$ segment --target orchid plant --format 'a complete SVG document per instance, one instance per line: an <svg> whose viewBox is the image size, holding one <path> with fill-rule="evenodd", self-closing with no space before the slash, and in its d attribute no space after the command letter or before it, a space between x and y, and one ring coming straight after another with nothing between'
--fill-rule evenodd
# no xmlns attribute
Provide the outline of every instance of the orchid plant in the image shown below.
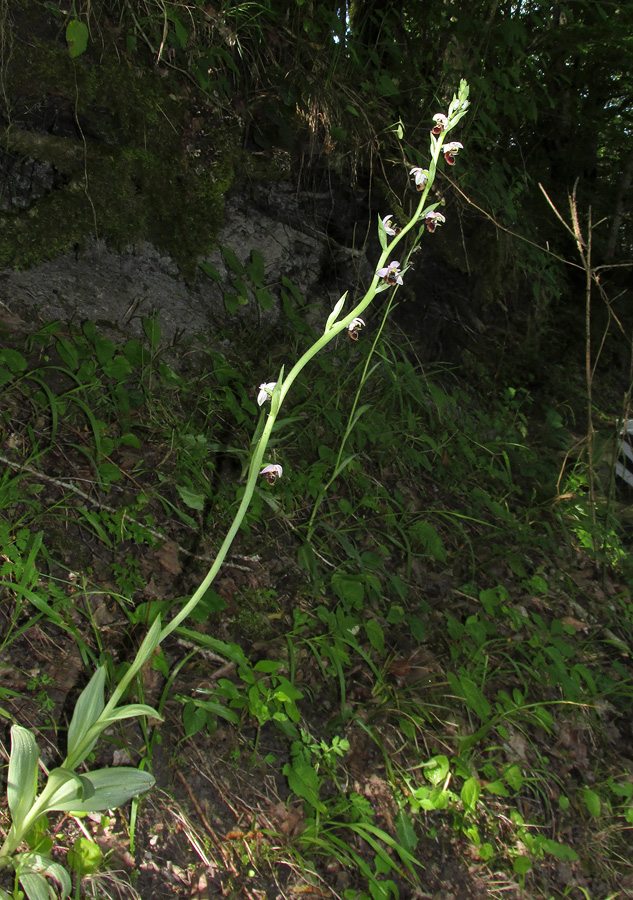
<svg viewBox="0 0 633 900"><path fill-rule="evenodd" d="M468 108L468 85L463 80L446 113L435 114L430 134L431 159L427 168L413 167L410 172L415 188L421 194L416 210L407 224L398 229L391 214L378 218L378 234L382 250L370 287L353 308L344 313L347 291L336 303L325 324L323 333L286 374L282 366L276 381L264 382L258 387L257 402L262 410L251 446L250 463L241 502L211 568L185 606L164 626L158 617L148 631L134 659L106 704L105 699L105 666L98 667L77 702L67 734L67 756L61 765L47 773L41 762L35 738L27 729L12 725L7 794L12 823L0 851L0 868L11 867L16 877L13 895L0 888L0 900L7 900L19 894L18 884L30 900L48 900L57 896L50 879L57 882L62 897L70 896L71 880L65 868L51 859L49 852L52 842L41 841L41 831L35 828L50 811L90 812L112 809L149 790L155 782L150 774L130 767L116 767L78 774L76 770L85 762L104 730L122 719L146 715L160 721L159 712L143 703L120 704L139 671L152 657L159 645L190 616L216 577L244 519L260 476L272 484L283 475L282 466L274 462L265 463L266 451L276 418L297 376L318 352L344 331L355 341L365 324L361 315L380 292L401 286L408 267L393 257L397 247L417 225L419 229L406 256L406 261L426 230L432 233L445 219L436 209L440 202L426 206L441 153L446 163L453 166L462 144L456 141L445 143L445 136L458 124ZM38 796L38 772L41 767L48 778ZM324 491L341 471L339 464ZM309 534L318 503L309 522Z"/></svg>

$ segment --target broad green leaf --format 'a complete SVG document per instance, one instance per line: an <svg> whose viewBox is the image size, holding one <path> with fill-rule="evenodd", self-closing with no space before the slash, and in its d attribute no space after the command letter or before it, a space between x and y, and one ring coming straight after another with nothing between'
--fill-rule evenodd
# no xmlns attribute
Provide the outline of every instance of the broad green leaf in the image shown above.
<svg viewBox="0 0 633 900"><path fill-rule="evenodd" d="M52 888L42 874L30 871L21 871L19 874L19 882L29 900L55 900L55 894Z"/></svg>
<svg viewBox="0 0 633 900"><path fill-rule="evenodd" d="M99 363L103 366L110 362L113 358L115 354L116 348L113 341L99 334L97 334L94 342L96 355Z"/></svg>
<svg viewBox="0 0 633 900"><path fill-rule="evenodd" d="M551 839L546 838L541 842L541 846L544 851L558 859L573 861L578 861L578 854L569 845L562 843L558 843Z"/></svg>
<svg viewBox="0 0 633 900"><path fill-rule="evenodd" d="M34 737L30 731L18 725L13 725L11 729L11 751L7 779L7 799L14 826L19 829L25 817L31 808L37 791L37 786L39 751Z"/></svg>
<svg viewBox="0 0 633 900"><path fill-rule="evenodd" d="M304 697L303 693L284 676L277 676L280 688L281 688L289 700L295 701Z"/></svg>
<svg viewBox="0 0 633 900"><path fill-rule="evenodd" d="M254 669L256 671L265 673L270 674L275 672L281 667L282 663L278 661L270 660L260 660L255 664Z"/></svg>
<svg viewBox="0 0 633 900"><path fill-rule="evenodd" d="M392 97L398 94L399 90L394 81L385 71L379 73L375 71L374 76L376 84L376 88L383 97Z"/></svg>
<svg viewBox="0 0 633 900"><path fill-rule="evenodd" d="M455 802L457 799L456 795L452 792L445 789L438 785L433 789L429 795L428 800L429 805L424 808L430 809L442 810L447 808L451 802Z"/></svg>
<svg viewBox="0 0 633 900"><path fill-rule="evenodd" d="M249 291L245 282L240 278L236 278L232 280L230 287L237 292L241 305L246 305L249 301Z"/></svg>
<svg viewBox="0 0 633 900"><path fill-rule="evenodd" d="M160 325L156 316L150 317L142 317L142 324L143 330L150 343L151 349L156 349L160 343L162 334Z"/></svg>
<svg viewBox="0 0 633 900"><path fill-rule="evenodd" d="M454 673L449 672L447 675L449 682L457 695L462 697L466 703L477 716L484 721L490 717L491 711L490 704L476 684L470 678L465 675L456 676Z"/></svg>
<svg viewBox="0 0 633 900"><path fill-rule="evenodd" d="M584 800L589 813L595 818L599 818L601 813L601 800L598 794L589 788L585 788L583 792Z"/></svg>
<svg viewBox="0 0 633 900"><path fill-rule="evenodd" d="M509 791L500 779L496 779L491 781L490 781L485 784L485 789L490 792L497 795L505 797L509 796Z"/></svg>
<svg viewBox="0 0 633 900"><path fill-rule="evenodd" d="M508 785L516 791L520 790L524 782L524 778L518 765L516 764L510 764L504 771L503 776Z"/></svg>
<svg viewBox="0 0 633 900"><path fill-rule="evenodd" d="M296 310L290 297L284 290L281 294L283 312L296 332L300 334L305 334L310 330L305 321L305 317Z"/></svg>
<svg viewBox="0 0 633 900"><path fill-rule="evenodd" d="M45 877L53 879L58 882L62 889L62 898L69 896L71 891L72 885L70 877L65 868L60 864L52 860L46 855L35 853L33 856L34 864Z"/></svg>
<svg viewBox="0 0 633 900"><path fill-rule="evenodd" d="M480 858L484 861L489 861L494 857L495 853L493 846L488 842L484 842L478 849L478 854Z"/></svg>
<svg viewBox="0 0 633 900"><path fill-rule="evenodd" d="M415 832L414 826L411 817L402 809L400 809L397 816L396 823L396 834L401 845L410 853L414 853L418 843L418 837Z"/></svg>
<svg viewBox="0 0 633 900"><path fill-rule="evenodd" d="M355 608L359 608L362 604L364 597L364 590L363 577L350 575L344 573L336 572L332 574L331 582L332 588L341 599L347 602Z"/></svg>
<svg viewBox="0 0 633 900"><path fill-rule="evenodd" d="M78 352L75 344L62 337L60 337L57 342L56 347L61 360L73 372L77 369L79 362Z"/></svg>
<svg viewBox="0 0 633 900"><path fill-rule="evenodd" d="M327 812L327 808L319 799L319 794L320 780L316 771L308 764L302 760L298 759L291 764L289 763L285 764L283 771L287 778L291 791L303 799L318 812L323 813Z"/></svg>
<svg viewBox="0 0 633 900"><path fill-rule="evenodd" d="M297 561L299 566L307 572L312 582L315 583L318 579L318 568L315 554L311 544L305 543L297 549Z"/></svg>
<svg viewBox="0 0 633 900"><path fill-rule="evenodd" d="M174 24L174 32L180 49L184 49L187 45L189 33L179 18L173 10L167 10L166 14L168 19Z"/></svg>
<svg viewBox="0 0 633 900"><path fill-rule="evenodd" d="M87 48L89 32L86 24L77 19L73 19L68 24L66 28L66 39L68 46L69 54L71 58L75 58L82 54Z"/></svg>
<svg viewBox="0 0 633 900"><path fill-rule="evenodd" d="M138 437L132 433L124 433L119 439L119 443L124 446L127 446L139 449L141 445Z"/></svg>
<svg viewBox="0 0 633 900"><path fill-rule="evenodd" d="M240 720L239 716L231 709L218 702L211 700L199 700L192 704L196 709L196 713L202 713L204 716L204 721L196 730L198 732L205 723L209 713L216 717L221 718L235 725L239 724ZM187 708L183 712L183 722L187 728L187 722L198 722L198 715L194 716L191 710L188 714L188 718L184 719Z"/></svg>
<svg viewBox="0 0 633 900"><path fill-rule="evenodd" d="M17 374L26 370L27 366L27 362L24 356L19 351L9 348L0 349L0 362L6 365L10 369L12 373Z"/></svg>
<svg viewBox="0 0 633 900"><path fill-rule="evenodd" d="M478 779L476 777L472 776L465 781L460 792L460 796L465 808L470 811L474 811L475 809L480 795L481 789Z"/></svg>
<svg viewBox="0 0 633 900"><path fill-rule="evenodd" d="M143 716L145 716L162 721L162 717L155 708L145 704L136 703L116 708L113 712L104 719L104 725L106 726L116 721Z"/></svg>
<svg viewBox="0 0 633 900"><path fill-rule="evenodd" d="M228 268L235 274L239 276L243 276L246 274L246 270L232 249L226 246L221 246L220 249L225 262Z"/></svg>
<svg viewBox="0 0 633 900"><path fill-rule="evenodd" d="M102 811L117 808L136 796L146 792L154 786L156 780L149 773L130 767L115 767L95 771L82 778L89 782L93 790L90 796L84 795L83 799L70 797L56 801L54 806L48 808L59 811L88 812Z"/></svg>
<svg viewBox="0 0 633 900"><path fill-rule="evenodd" d="M175 486L183 502L190 508L200 511L204 510L205 500L206 499L204 495L185 486L177 485Z"/></svg>
<svg viewBox="0 0 633 900"><path fill-rule="evenodd" d="M182 715L185 732L186 737L191 737L198 733L206 725L208 714L206 707L201 704L197 705L190 700L184 706Z"/></svg>
<svg viewBox="0 0 633 900"><path fill-rule="evenodd" d="M421 545L431 557L442 563L446 562L446 551L443 542L441 538L433 526L427 521L417 521L409 530L409 535L413 543Z"/></svg>
<svg viewBox="0 0 633 900"><path fill-rule="evenodd" d="M247 271L250 278L254 285L259 288L262 288L265 275L265 264L263 256L258 250L253 249L251 253L251 260L247 266Z"/></svg>
<svg viewBox="0 0 633 900"><path fill-rule="evenodd" d="M103 484L110 484L118 480L123 477L123 475L120 468L114 464L107 462L98 464L98 473ZM106 544L111 545L111 541L105 541ZM105 451L109 453L111 451Z"/></svg>
<svg viewBox="0 0 633 900"><path fill-rule="evenodd" d="M49 854L53 846L53 841L49 834L50 824L48 816L42 815L37 820L33 827L28 832L25 836L25 841L34 852L42 854Z"/></svg>
<svg viewBox="0 0 633 900"><path fill-rule="evenodd" d="M490 615L495 615L498 607L501 602L501 598L496 588L488 588L481 591L479 595L479 598L486 612Z"/></svg>
<svg viewBox="0 0 633 900"><path fill-rule="evenodd" d="M202 646L224 656L229 660L241 666L249 666L243 651L239 645L232 643L228 643L185 627L178 627L175 632L198 645Z"/></svg>
<svg viewBox="0 0 633 900"><path fill-rule="evenodd" d="M86 794L91 795L93 792L92 785L85 776L77 774L69 769L61 767L50 771L47 783L37 802L43 812L63 809L68 801L76 802Z"/></svg>
<svg viewBox="0 0 633 900"><path fill-rule="evenodd" d="M526 856L519 856L514 859L513 865L514 872L520 876L524 876L531 870L532 866L532 862L530 858Z"/></svg>
<svg viewBox="0 0 633 900"><path fill-rule="evenodd" d="M89 729L99 717L105 706L104 691L106 672L105 666L100 666L95 672L88 684L77 700L68 732L67 745L68 756L74 754ZM91 750L97 738L96 738L87 752Z"/></svg>
<svg viewBox="0 0 633 900"><path fill-rule="evenodd" d="M384 650L385 641L384 632L380 624L375 619L368 619L364 624L368 638L373 648L381 654Z"/></svg>
<svg viewBox="0 0 633 900"><path fill-rule="evenodd" d="M449 771L449 763L448 758L444 755L439 755L430 759L424 766L424 775L433 785L437 786L446 779Z"/></svg>
<svg viewBox="0 0 633 900"><path fill-rule="evenodd" d="M255 292L258 302L260 306L264 311L268 311L273 307L274 303L274 299L267 288L257 288Z"/></svg>
<svg viewBox="0 0 633 900"><path fill-rule="evenodd" d="M121 354L116 354L112 360L103 365L104 374L118 381L124 381L130 374L132 370L132 367L127 357Z"/></svg>
<svg viewBox="0 0 633 900"><path fill-rule="evenodd" d="M300 291L286 275L282 275L282 282L283 286L289 290L292 294L294 298L299 305L303 305L303 299Z"/></svg>
<svg viewBox="0 0 633 900"><path fill-rule="evenodd" d="M74 841L72 849L67 853L67 860L69 867L80 875L88 875L93 874L99 870L103 860L103 854L97 843L83 836L78 838Z"/></svg>
<svg viewBox="0 0 633 900"><path fill-rule="evenodd" d="M210 278L217 283L221 283L223 279L219 271L210 263L203 262L198 265L206 275Z"/></svg>
<svg viewBox="0 0 633 900"><path fill-rule="evenodd" d="M621 782L615 781L613 777L609 777L608 784L610 791L617 796L629 799L633 796L633 783L627 781Z"/></svg>

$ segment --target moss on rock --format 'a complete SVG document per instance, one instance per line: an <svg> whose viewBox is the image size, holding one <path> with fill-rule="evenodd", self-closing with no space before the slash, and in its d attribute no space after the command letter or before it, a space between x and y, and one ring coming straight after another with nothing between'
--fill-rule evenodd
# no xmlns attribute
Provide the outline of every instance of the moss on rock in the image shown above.
<svg viewBox="0 0 633 900"><path fill-rule="evenodd" d="M132 65L112 44L96 48L72 61L57 32L56 39L34 39L26 50L14 41L7 88L12 123L4 135L7 151L47 164L63 175L59 186L20 211L7 211L0 216L0 267L24 268L83 245L92 237L104 239L116 249L146 239L174 258L187 278L194 275L198 259L212 248L222 222L225 194L233 180L236 159L241 152L229 130L217 130L191 144L191 92L150 69Z"/></svg>

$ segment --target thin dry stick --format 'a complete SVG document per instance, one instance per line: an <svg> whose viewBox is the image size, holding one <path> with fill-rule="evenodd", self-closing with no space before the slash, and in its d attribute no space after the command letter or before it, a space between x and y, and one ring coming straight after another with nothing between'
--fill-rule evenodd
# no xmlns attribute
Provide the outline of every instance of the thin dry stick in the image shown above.
<svg viewBox="0 0 633 900"><path fill-rule="evenodd" d="M588 234L586 242L583 236L579 221L576 195L578 183L577 179L569 199L571 226L567 223L541 184L539 186L552 210L561 223L574 239L581 262L580 268L585 271L585 357L587 413L587 446L591 519L593 527L592 542L597 553L596 524L594 446L594 433L592 411L592 390L594 371L591 360L591 300L592 282L599 283L596 274L591 267L592 218L590 206L588 213Z"/></svg>
<svg viewBox="0 0 633 900"><path fill-rule="evenodd" d="M591 519L593 527L592 540L595 552L597 552L595 488L594 442L594 432L592 411L593 383L593 370L591 362L591 299L593 275L591 268L592 214L591 205L588 211L587 238L585 243L579 223L576 194L578 181L575 182L572 194L569 198L570 210L574 237L583 268L585 272L585 359L586 381L587 419L587 446Z"/></svg>

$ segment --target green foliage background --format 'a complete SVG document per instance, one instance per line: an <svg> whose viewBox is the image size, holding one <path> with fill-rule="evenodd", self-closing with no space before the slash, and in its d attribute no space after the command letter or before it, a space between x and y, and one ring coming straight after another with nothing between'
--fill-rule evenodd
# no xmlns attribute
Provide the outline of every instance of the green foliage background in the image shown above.
<svg viewBox="0 0 633 900"><path fill-rule="evenodd" d="M631 258L631 3L377 2L80 0L70 9L58 2L0 0L0 109L5 167L26 158L55 166L57 187L23 209L6 197L0 219L0 266L25 267L100 237L116 248L147 239L174 257L189 280L216 244L227 191L277 180L299 185L333 184L368 189L377 210L407 218L407 169L425 164L431 114L445 109L461 77L470 82L473 107L458 134L465 147L455 170L445 170L436 187L451 214L430 251L468 278L477 315L507 321L522 357L510 380L468 358L468 386L441 367L434 377L386 336L376 353L340 467L334 450L347 423L371 341L347 342L316 358L313 372L297 382L292 416L279 422L271 446L286 468L283 482L257 491L241 536L246 551L290 545L307 583L280 596L265 580L235 596L205 595L199 626L181 635L232 662L238 673L191 697L187 683L175 687L186 737L215 733L219 722L251 731L248 750L257 761L261 735L277 728L282 750L262 758L304 803L305 826L294 842L304 852L325 852L358 869L376 899L397 895L388 878L401 877L419 840L469 841L471 858L502 861L522 881L545 858L592 861L598 827L608 837L602 863L614 885L633 815L630 784L620 758L620 720L630 722L630 551L613 506L597 507L584 463L570 462L562 479L557 452L571 458L573 412L559 402L583 368L570 365L583 338L582 282L573 266L575 246L546 203L538 184L566 217L575 185L584 231L591 208L594 266ZM239 479L257 413L252 387L285 364L287 348L258 335L238 361L205 347L183 375L164 362L159 323L144 319L143 336L118 347L91 323L59 331L56 322L20 341L8 333L0 361L7 443L3 487L4 578L16 599L4 647L44 617L76 644L86 668L108 655L86 586L81 588L88 634L77 628L75 586L36 593L38 552L84 572L91 564L68 539L69 523L111 553L108 564L125 624L145 628L182 599L173 597L173 568L165 595L135 605L149 574L131 547L154 549L175 535L178 551L200 562L241 497ZM354 734L380 750L396 806L394 837L376 826L369 800L336 780ZM55 469L57 446L73 447L108 502L98 502ZM576 720L590 736L591 764L580 756L550 770ZM548 402L524 388L529 352L559 392ZM283 310L295 350L309 340L310 327L288 297ZM371 867L339 834L355 834L376 852ZM270 656L251 660L236 642L263 638ZM266 260L253 254L247 275L263 293ZM607 271L612 297L627 287L625 267ZM327 705L330 716L307 732L302 717ZM54 722L43 676L30 687ZM114 502L130 471L145 483ZM603 585L584 576L589 559L602 569ZM59 488L59 510L38 500ZM145 735L143 757L151 762L155 738ZM170 660L162 655L154 665L167 678ZM390 751L391 734L406 753ZM345 897L367 897L352 885Z"/></svg>

